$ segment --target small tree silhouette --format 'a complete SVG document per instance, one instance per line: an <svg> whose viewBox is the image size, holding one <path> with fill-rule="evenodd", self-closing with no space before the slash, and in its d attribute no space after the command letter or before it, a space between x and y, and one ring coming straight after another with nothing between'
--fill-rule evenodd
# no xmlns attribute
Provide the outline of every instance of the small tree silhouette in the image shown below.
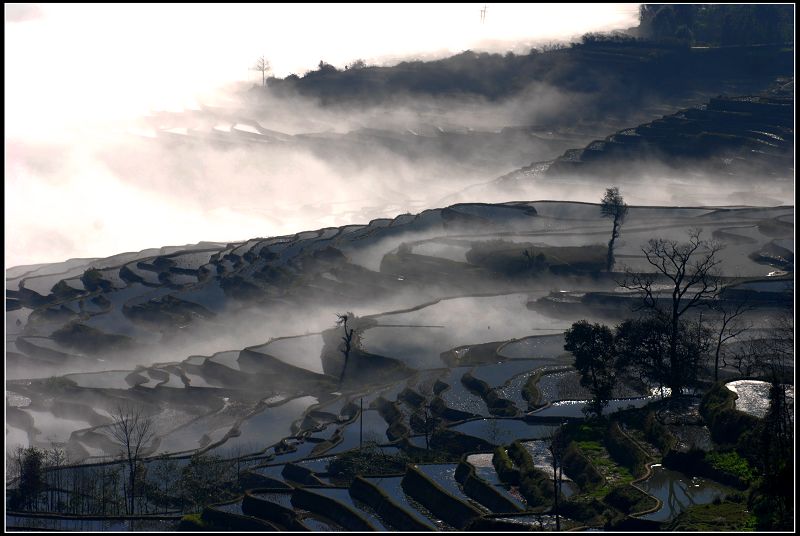
<svg viewBox="0 0 800 536"><path fill-rule="evenodd" d="M607 188L604 198L601 201L601 212L603 216L613 218L612 236L608 244L607 263L607 271L611 271L615 262L613 251L615 241L619 236L619 230L627 214L628 208L621 195L617 187Z"/></svg>
<svg viewBox="0 0 800 536"><path fill-rule="evenodd" d="M343 381L349 359L354 332L352 328L348 330L347 324L348 318L353 318L354 314L349 312L343 315L337 314L338 319L336 323L338 325L342 325L344 330L344 335L341 340L344 342L344 348L342 352L344 356L344 363L339 381L340 385Z"/></svg>
<svg viewBox="0 0 800 536"><path fill-rule="evenodd" d="M256 71L260 71L262 75L262 86L266 86L266 74L270 71L271 67L269 62L264 56L260 56L255 63L251 68L251 69Z"/></svg>

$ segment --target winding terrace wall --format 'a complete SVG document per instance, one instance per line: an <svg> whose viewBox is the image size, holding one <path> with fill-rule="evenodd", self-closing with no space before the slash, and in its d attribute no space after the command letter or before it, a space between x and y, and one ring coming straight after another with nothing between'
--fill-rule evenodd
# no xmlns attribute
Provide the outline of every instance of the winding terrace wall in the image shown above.
<svg viewBox="0 0 800 536"><path fill-rule="evenodd" d="M412 466L408 466L406 473L401 483L403 490L426 507L436 516L453 526L463 530L473 520L481 516L481 512L474 507L461 501L453 496Z"/></svg>
<svg viewBox="0 0 800 536"><path fill-rule="evenodd" d="M297 508L305 509L329 518L349 530L362 531L377 531L375 527L355 511L346 505L329 497L324 496L313 492L313 488L300 488L295 490L292 496L291 503Z"/></svg>
<svg viewBox="0 0 800 536"><path fill-rule="evenodd" d="M357 476L350 487L350 494L355 498L362 501L374 509L380 517L384 519L393 526L401 530L414 531L433 531L431 527L421 522L396 503L381 489L362 477ZM388 475L380 475L385 478Z"/></svg>

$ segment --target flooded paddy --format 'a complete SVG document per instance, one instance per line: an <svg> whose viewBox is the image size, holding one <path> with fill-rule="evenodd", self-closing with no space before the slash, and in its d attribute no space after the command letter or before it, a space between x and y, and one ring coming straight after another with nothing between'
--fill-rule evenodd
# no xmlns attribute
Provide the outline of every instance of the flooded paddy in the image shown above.
<svg viewBox="0 0 800 536"><path fill-rule="evenodd" d="M144 283L149 285L160 286L161 282L159 278L159 273L151 270L147 270L139 267L137 260L126 265L126 268L132 272L136 276L142 279Z"/></svg>
<svg viewBox="0 0 800 536"><path fill-rule="evenodd" d="M188 372L184 372L184 373L189 381L189 385L192 387L213 388L219 387L221 384L215 382L211 384L205 377L192 373Z"/></svg>
<svg viewBox="0 0 800 536"><path fill-rule="evenodd" d="M278 339L257 347L252 348L254 351L270 355L287 364L322 374L323 370L321 356L324 342L321 334L314 334Z"/></svg>
<svg viewBox="0 0 800 536"><path fill-rule="evenodd" d="M376 319L382 327L366 329L363 335L363 347L369 352L396 358L415 368L436 368L442 366L440 354L453 348L468 345L507 340L527 336L534 329L551 329L562 333L569 325L562 320L551 318L527 308L527 301L540 297L535 294L519 293L500 296L482 297L467 297L447 299L411 312L377 315ZM392 327L387 326L442 326L438 327Z"/></svg>
<svg viewBox="0 0 800 536"><path fill-rule="evenodd" d="M553 402L561 400L586 400L591 396L588 390L580 385L580 373L576 370L572 369L542 375L539 379L537 385L540 395L541 402Z"/></svg>
<svg viewBox="0 0 800 536"><path fill-rule="evenodd" d="M22 280L20 284L21 287L31 290L42 296L47 296L51 293L51 289L59 282L64 279L72 278L83 273L82 267L74 270L63 273L51 275L42 275L30 277Z"/></svg>
<svg viewBox="0 0 800 536"><path fill-rule="evenodd" d="M531 336L510 342L498 348L498 355L511 359L542 358L556 358L565 354L564 346L565 342L563 334L554 334L552 335L545 335Z"/></svg>
<svg viewBox="0 0 800 536"><path fill-rule="evenodd" d="M6 514L6 526L23 529L42 531L77 531L82 532L87 531L91 532L98 531L110 532L129 531L141 531L145 532L160 531L169 531L176 530L179 519L165 520L148 520L144 519L130 520L119 519L95 520L76 518L46 517L38 517L10 514Z"/></svg>
<svg viewBox="0 0 800 536"><path fill-rule="evenodd" d="M505 386L498 388L499 393L502 397L512 401L519 410L524 412L527 411L529 402L524 397L522 393L522 389L526 384L531 375L536 372L529 372L518 375L508 382Z"/></svg>
<svg viewBox="0 0 800 536"><path fill-rule="evenodd" d="M392 477L370 477L366 479L375 485L388 495L390 499L397 504L416 519L432 529L444 529L447 525L443 521L439 520L426 508L414 499L408 496L402 488L401 484L403 476L394 476Z"/></svg>
<svg viewBox="0 0 800 536"><path fill-rule="evenodd" d="M340 532L346 530L330 521L324 520L318 517L308 514L300 520L301 522L312 531L323 532Z"/></svg>
<svg viewBox="0 0 800 536"><path fill-rule="evenodd" d="M183 290L175 293L175 296L182 300L197 304L214 313L222 313L226 310L227 298L224 292L216 281L212 280L205 283L201 286L196 286L192 288Z"/></svg>
<svg viewBox="0 0 800 536"><path fill-rule="evenodd" d="M81 373L64 375L64 377L75 382L79 387L95 389L128 389L133 385L125 380L133 372L129 370L123 371L108 371L93 373Z"/></svg>
<svg viewBox="0 0 800 536"><path fill-rule="evenodd" d="M241 371L238 359L241 351L236 351L227 351L218 353L213 355L209 360L209 361L223 365L233 370Z"/></svg>
<svg viewBox="0 0 800 536"><path fill-rule="evenodd" d="M457 464L422 464L414 465L417 469L453 496L468 504L470 504L485 512L489 512L486 508L467 496L455 478L455 472Z"/></svg>
<svg viewBox="0 0 800 536"><path fill-rule="evenodd" d="M286 437L291 435L291 426L293 422L300 418L309 407L317 403L317 398L312 396L303 396L289 401L279 406L265 408L255 415L248 418L238 427L240 434L227 440L224 445L225 448L255 448L253 452L264 449Z"/></svg>
<svg viewBox="0 0 800 536"><path fill-rule="evenodd" d="M454 409L476 415L489 416L488 408L484 399L472 392L461 382L461 379L466 372L472 370L472 367L466 367L458 367L451 369L447 375L441 378L442 382L446 383L450 386L439 395L444 401L447 406Z"/></svg>
<svg viewBox="0 0 800 536"><path fill-rule="evenodd" d="M348 489L340 488L307 488L309 491L335 500L349 507L354 510L364 518L374 527L380 531L386 531L390 530L383 519L378 516L370 507L359 501L351 497Z"/></svg>
<svg viewBox="0 0 800 536"><path fill-rule="evenodd" d="M6 424L5 429L5 438L6 452L12 451L15 447L20 446L26 449L29 445L29 436L28 432L16 427Z"/></svg>
<svg viewBox="0 0 800 536"><path fill-rule="evenodd" d="M6 402L9 406L13 407L17 407L21 408L29 406L32 402L30 398L10 391L6 391Z"/></svg>
<svg viewBox="0 0 800 536"><path fill-rule="evenodd" d="M169 281L173 284L183 286L199 282L197 276L186 274L173 273L169 273L168 276Z"/></svg>
<svg viewBox="0 0 800 536"><path fill-rule="evenodd" d="M539 410L530 413L531 416L542 417L552 417L580 419L585 417L584 409L589 405L589 400L562 400L553 403L549 406ZM611 400L603 410L603 415L608 415L616 411L643 407L650 403L661 399L660 395L654 395L652 396Z"/></svg>
<svg viewBox="0 0 800 536"><path fill-rule="evenodd" d="M250 472L266 477L283 482L284 478L282 474L285 464L280 464L278 465L271 465L251 468Z"/></svg>
<svg viewBox="0 0 800 536"><path fill-rule="evenodd" d="M274 503L282 506L288 509L293 509L291 502L291 492L252 492L251 495L258 499Z"/></svg>
<svg viewBox="0 0 800 536"><path fill-rule="evenodd" d="M753 380L738 380L724 384L727 388L737 394L738 397L735 402L735 409L752 415L761 418L765 417L770 407L769 397L770 389L770 383L765 381ZM791 385L787 387L786 395L789 403L793 405L794 393L794 388Z"/></svg>
<svg viewBox="0 0 800 536"><path fill-rule="evenodd" d="M527 359L523 360L512 360L494 364L475 367L471 372L472 376L487 383L492 388L500 387L506 384L510 379L519 374L527 372L531 372L540 367L552 362L549 360L538 360Z"/></svg>
<svg viewBox="0 0 800 536"><path fill-rule="evenodd" d="M10 311L6 311L6 336L14 336L21 333L33 309L24 307Z"/></svg>
<svg viewBox="0 0 800 536"><path fill-rule="evenodd" d="M89 326L108 333L124 335L145 341L155 338L150 332L132 323L123 313L123 306L130 300L137 298L144 299L145 295L151 297L166 294L167 288L154 289L138 283L135 283L129 286L103 295L111 302L110 309L106 312L91 317L83 323Z"/></svg>
<svg viewBox="0 0 800 536"><path fill-rule="evenodd" d="M411 251L413 254L422 255L446 259L456 262L467 263L466 253L472 248L469 242L460 243L455 241L446 241L432 240L419 243L413 245Z"/></svg>
<svg viewBox="0 0 800 536"><path fill-rule="evenodd" d="M90 428L93 426L90 422L79 419L70 419L62 417L57 417L48 411L36 410L28 408L20 409L33 417L34 427L42 432L36 434L35 438L35 442L49 446L49 443L64 443L68 442L73 431Z"/></svg>
<svg viewBox="0 0 800 536"><path fill-rule="evenodd" d="M512 493L509 487L501 481L492 463L493 454L472 454L467 457L467 462L474 467L476 475L490 484L504 497L523 510L527 508L525 501L519 496L519 492Z"/></svg>
<svg viewBox="0 0 800 536"><path fill-rule="evenodd" d="M510 443L517 439L537 439L546 437L558 427L554 424L533 424L517 419L479 419L465 422L450 428L458 432L483 439L495 445L501 445Z"/></svg>
<svg viewBox="0 0 800 536"><path fill-rule="evenodd" d="M663 507L655 512L641 516L642 519L664 522L671 520L690 506L694 505L709 504L718 498L722 498L732 490L718 483L709 480L696 477L689 477L682 473L664 468L659 464L652 465L653 475L648 479L639 483L639 487L662 501Z"/></svg>
<svg viewBox="0 0 800 536"><path fill-rule="evenodd" d="M248 515L243 512L242 507L242 500L240 499L236 501L228 503L220 504L216 504L210 505L210 508L228 513L240 515Z"/></svg>
<svg viewBox="0 0 800 536"><path fill-rule="evenodd" d="M365 410L363 413L363 423L361 416L342 428L342 441L324 453L327 455L332 455L359 447L360 443L362 427L363 424L363 443L374 442L381 444L389 442L386 432L388 425L376 410Z"/></svg>

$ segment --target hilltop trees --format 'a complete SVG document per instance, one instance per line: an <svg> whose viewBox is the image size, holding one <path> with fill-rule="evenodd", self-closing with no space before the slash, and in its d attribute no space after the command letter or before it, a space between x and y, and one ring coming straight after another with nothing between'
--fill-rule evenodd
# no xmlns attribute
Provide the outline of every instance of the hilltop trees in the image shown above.
<svg viewBox="0 0 800 536"><path fill-rule="evenodd" d="M718 46L723 45L744 45L792 42L794 8L790 5L750 4L733 5L729 4L710 5L706 4L641 4L640 9L640 21L639 32L642 37L664 42Z"/></svg>
<svg viewBox="0 0 800 536"><path fill-rule="evenodd" d="M604 197L601 201L601 212L604 217L608 217L613 219L612 235L608 245L608 250L606 268L610 272L614 264L614 257L613 250L615 241L619 236L619 230L624 221L628 208L624 200L617 187L612 187L607 189Z"/></svg>
<svg viewBox="0 0 800 536"><path fill-rule="evenodd" d="M263 55L259 57L251 68L251 70L260 71L262 75L262 86L266 86L266 74L272 69L269 62Z"/></svg>

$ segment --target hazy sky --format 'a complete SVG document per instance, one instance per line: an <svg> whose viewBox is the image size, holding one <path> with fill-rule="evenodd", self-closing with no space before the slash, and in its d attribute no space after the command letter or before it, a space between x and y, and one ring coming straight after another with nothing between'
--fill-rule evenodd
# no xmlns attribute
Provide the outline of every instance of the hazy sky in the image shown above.
<svg viewBox="0 0 800 536"><path fill-rule="evenodd" d="M271 63L274 75L303 74L323 60L340 68L358 57L370 63L384 63L406 57L436 57L469 49L516 50L544 41L574 37L587 31L629 27L637 24L638 4L488 4L485 22L480 21L481 4L404 4L400 5L330 4L149 4L145 5L79 4L5 4L5 74L6 266L56 261L75 256L106 256L121 251L204 240L236 240L269 233L246 225L256 223L221 206L215 208L215 220L163 192L146 191L125 183L97 164L91 150L110 133L124 129L123 121L157 109L180 109L206 101L219 88L236 82L257 80L260 75L248 69L262 53ZM130 227L143 205L147 205L152 223ZM161 214L173 225L157 222Z"/></svg>

